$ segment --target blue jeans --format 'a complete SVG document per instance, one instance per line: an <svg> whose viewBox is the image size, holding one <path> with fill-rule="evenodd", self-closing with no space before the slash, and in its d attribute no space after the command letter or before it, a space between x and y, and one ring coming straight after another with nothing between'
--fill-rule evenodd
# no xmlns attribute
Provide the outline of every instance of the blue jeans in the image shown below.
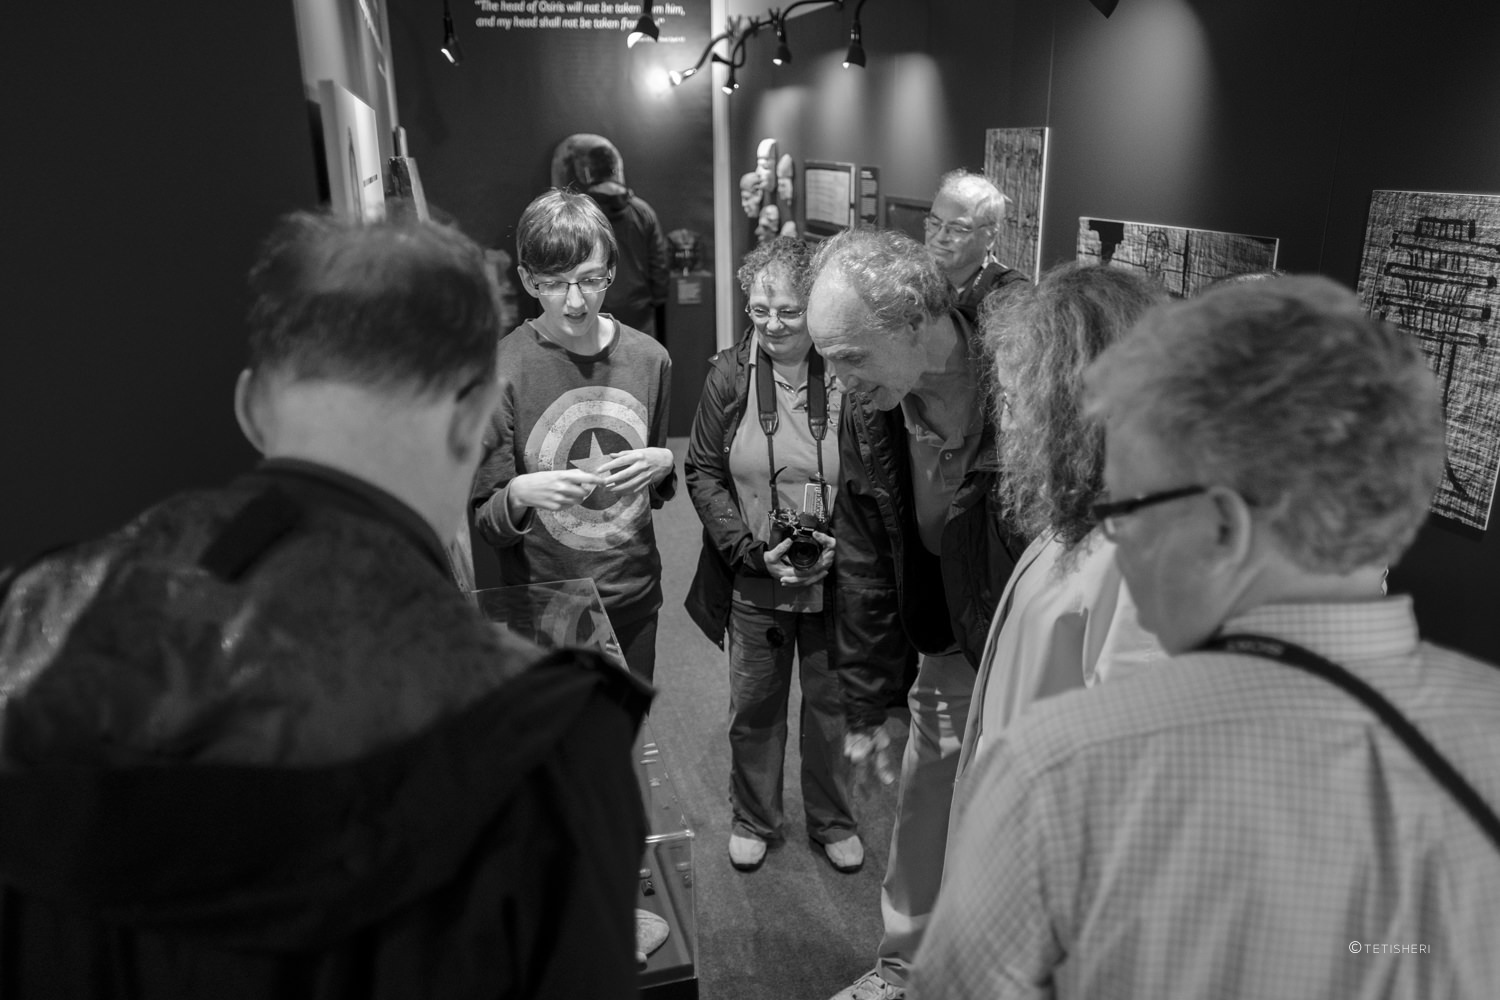
<svg viewBox="0 0 1500 1000"><path fill-rule="evenodd" d="M845 726L839 682L828 663L829 625L823 614L772 611L736 601L732 608L728 631L730 694L728 725L731 754L731 798L734 831L770 841L781 840L783 816L783 770L787 732L787 716L794 655L800 664L802 707L799 729L802 787L808 832L812 839L821 843L839 842L857 832L850 805L850 769L842 751ZM774 626L786 637L780 646L773 646L766 634Z"/></svg>

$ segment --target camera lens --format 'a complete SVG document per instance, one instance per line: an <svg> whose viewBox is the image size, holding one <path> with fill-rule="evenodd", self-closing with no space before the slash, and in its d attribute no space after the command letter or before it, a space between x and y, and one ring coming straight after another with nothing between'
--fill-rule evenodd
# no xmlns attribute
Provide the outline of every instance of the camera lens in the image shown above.
<svg viewBox="0 0 1500 1000"><path fill-rule="evenodd" d="M805 571L815 566L821 555L821 547L816 541L799 538L792 542L786 555L787 562L796 569Z"/></svg>

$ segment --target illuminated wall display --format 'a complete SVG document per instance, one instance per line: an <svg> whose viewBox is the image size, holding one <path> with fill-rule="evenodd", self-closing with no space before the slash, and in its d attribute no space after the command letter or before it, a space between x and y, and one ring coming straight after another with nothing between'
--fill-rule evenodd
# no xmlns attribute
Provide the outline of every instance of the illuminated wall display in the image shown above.
<svg viewBox="0 0 1500 1000"><path fill-rule="evenodd" d="M1375 191L1372 196L1358 285L1361 301L1369 311L1397 325L1417 338L1442 386L1448 456L1444 476L1431 505L1434 513L1480 531L1486 530L1500 467L1500 283L1500 195Z"/></svg>
<svg viewBox="0 0 1500 1000"><path fill-rule="evenodd" d="M1215 280L1231 275L1275 268L1279 242L1276 238L1083 217L1079 219L1076 259L1082 263L1098 263L1142 271L1177 298L1190 296Z"/></svg>
<svg viewBox="0 0 1500 1000"><path fill-rule="evenodd" d="M1043 127L987 129L984 174L1007 198L1005 214L993 247L993 255L1002 264L1034 277L1041 271L1041 243L1048 129Z"/></svg>
<svg viewBox="0 0 1500 1000"><path fill-rule="evenodd" d="M857 190L856 181L856 166L852 163L812 160L807 160L804 166L805 235L822 238L835 235L853 225Z"/></svg>

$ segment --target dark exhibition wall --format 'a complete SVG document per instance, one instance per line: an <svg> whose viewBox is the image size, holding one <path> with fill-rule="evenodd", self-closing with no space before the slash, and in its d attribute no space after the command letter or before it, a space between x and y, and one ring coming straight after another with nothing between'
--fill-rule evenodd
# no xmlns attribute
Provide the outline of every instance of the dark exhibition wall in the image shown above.
<svg viewBox="0 0 1500 1000"><path fill-rule="evenodd" d="M1492 127L1500 94L1492 47L1500 34L1500 15L1492 4L1463 0L1420 11L1394 0L1270 1L1249 6L1200 0L1123 0L1108 20L1086 0L934 0L928 4L869 0L861 14L867 69L842 69L852 8L792 20L793 63L773 68L774 39L753 39L739 90L730 101L732 172L749 168L761 137L776 137L793 156L879 165L883 194L928 199L940 173L957 166L982 170L986 128L1050 126L1049 168L1041 253L1046 264L1074 258L1079 216L1089 216L1278 237L1282 268L1325 273L1352 286L1357 277L1372 189L1500 193L1500 133ZM1482 537L1434 517L1392 579L1394 588L1414 594L1425 630L1436 640L1500 661L1500 634L1490 615L1500 584L1500 512L1491 512L1491 528ZM748 246L748 234L738 232L737 255Z"/></svg>
<svg viewBox="0 0 1500 1000"><path fill-rule="evenodd" d="M1491 56L1500 10L1473 0L1418 11L1390 0L1270 1L1250 7L1199 0L1125 0L1107 21L1085 0L868 0L862 14L867 69L841 69L854 6L802 9L788 28L794 62L772 67L773 35L751 39L730 110L731 175L751 169L758 139L772 135L790 155L880 166L883 194L926 199L943 169L983 166L985 128L1040 125L1052 128L1043 260L1070 259L1081 214L1279 237L1282 266L1355 281L1372 189L1500 192L1500 75ZM229 12L171 0L143 6L17 7L1 39L10 198L0 305L9 335L0 372L1 563L115 526L165 491L220 481L252 459L230 413L233 379L243 360L244 277L258 241L281 212L317 201L292 3L242 5ZM431 197L484 243L508 248L519 209L546 184L552 146L571 131L601 131L621 146L631 184L659 210L664 227L711 231L710 95L723 67L667 90L658 71L691 64L711 29L705 0L662 20L667 43L626 51L621 34L471 27L477 5L455 3L466 62L455 69L440 60L441 5L394 0L388 9L400 112ZM1500 524L1480 537L1434 519L1392 581L1413 594L1433 638L1500 661L1500 632L1485 617L1500 589ZM714 333L673 349L681 375L674 392L695 395ZM68 62L60 67L40 38L67 38ZM731 231L736 260L748 246L748 225Z"/></svg>
<svg viewBox="0 0 1500 1000"><path fill-rule="evenodd" d="M708 0L655 4L661 40L627 48L627 30L640 14L640 2L525 0L503 4L453 3L455 28L462 47L462 63L453 67L439 52L442 35L441 7L426 0L393 0L388 9L400 114L430 202L453 215L479 242L515 255L515 225L527 203L551 185L551 162L556 145L573 133L595 133L609 138L620 151L628 185L655 209L665 234L683 227L701 234L704 266L713 261L713 173L711 96L705 88L671 88L667 70L692 63L710 37ZM686 310L669 311L665 342L674 359L672 433L685 435L715 345L711 301ZM521 292L522 315L537 315L533 301Z"/></svg>
<svg viewBox="0 0 1500 1000"><path fill-rule="evenodd" d="M152 4L23 5L8 7L0 44L4 133L12 141L3 172L8 191L0 303L6 334L0 373L0 564L108 530L168 491L220 482L253 459L231 414L234 379L244 361L245 276L258 243L279 214L317 201L292 6L289 2L218 7L168 0Z"/></svg>
<svg viewBox="0 0 1500 1000"><path fill-rule="evenodd" d="M440 7L425 0L393 0L389 11L400 113L430 201L453 214L476 240L514 254L514 226L526 204L550 185L551 160L556 145L572 133L604 134L620 149L629 186L655 208L665 231L688 227L712 241L712 132L710 95L702 88L672 88L666 81L667 70L692 61L710 37L707 2L680 4L683 15L660 16L663 41L628 48L621 28L506 28L475 25L477 6L455 2L455 22L463 50L463 63L451 67L439 52L441 29ZM636 20L630 13L594 16L615 25ZM638 15L640 5L593 4L588 7L629 7ZM560 10L585 4L542 3Z"/></svg>

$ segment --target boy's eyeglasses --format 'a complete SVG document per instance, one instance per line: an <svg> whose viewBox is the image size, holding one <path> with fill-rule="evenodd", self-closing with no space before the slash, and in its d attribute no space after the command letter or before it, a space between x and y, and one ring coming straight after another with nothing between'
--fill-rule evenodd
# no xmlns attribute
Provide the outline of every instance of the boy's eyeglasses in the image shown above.
<svg viewBox="0 0 1500 1000"><path fill-rule="evenodd" d="M784 308L774 309L761 306L746 307L747 314L758 323L765 323L774 317L784 324L792 323L801 319L805 313L805 308Z"/></svg>
<svg viewBox="0 0 1500 1000"><path fill-rule="evenodd" d="M614 276L612 272L604 275L587 277L576 281L567 281L555 279L533 280L533 285L538 295L549 297L565 297L571 286L576 285L582 294L595 294L605 291L613 282Z"/></svg>

